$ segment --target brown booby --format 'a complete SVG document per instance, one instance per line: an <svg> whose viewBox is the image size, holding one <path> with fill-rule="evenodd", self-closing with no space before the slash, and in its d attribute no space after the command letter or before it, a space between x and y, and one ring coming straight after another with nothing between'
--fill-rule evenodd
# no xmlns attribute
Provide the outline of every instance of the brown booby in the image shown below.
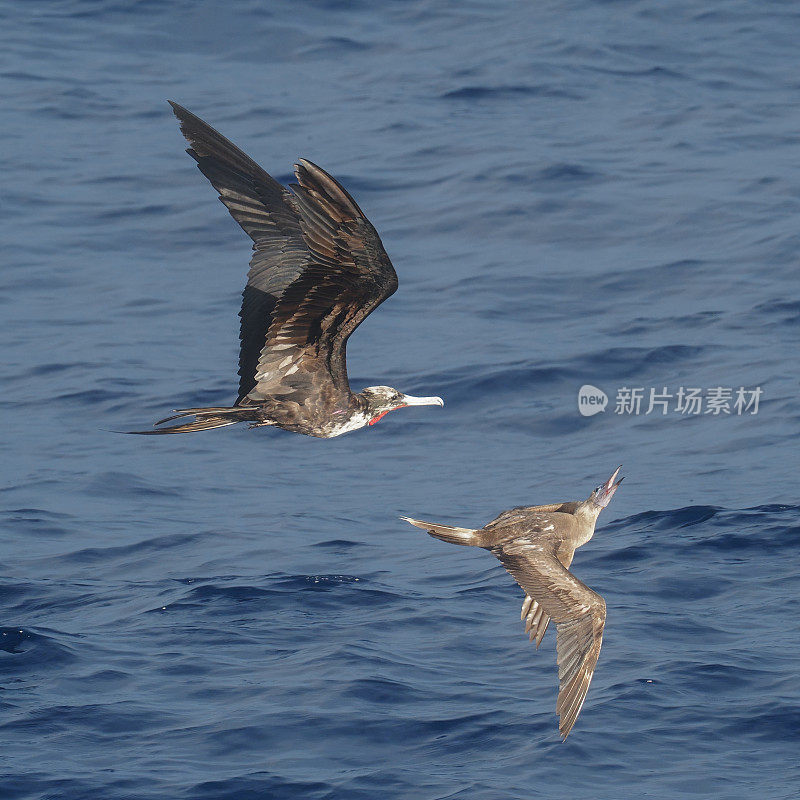
<svg viewBox="0 0 800 800"><path fill-rule="evenodd" d="M539 646L551 619L555 621L559 687L556 710L559 715L559 732L566 739L584 703L600 651L606 614L605 600L574 576L569 569L576 549L592 539L598 515L608 504L622 480L615 482L620 466L609 480L597 487L586 500L516 508L504 512L484 527L476 530L435 524L404 517L400 517L441 540L455 544L482 547L494 554L526 593L521 615L532 640Z"/></svg>
<svg viewBox="0 0 800 800"><path fill-rule="evenodd" d="M233 218L253 240L253 252L240 314L239 396L232 407L189 408L156 422L154 428L175 419L194 416L193 422L131 433L166 434L200 431L248 421L251 427L271 426L327 439L377 422L390 411L409 406L444 405L440 397L415 397L386 386L373 386L355 394L350 388L346 368L346 343L351 334L370 313L395 292L399 280L376 231L348 192L330 175L308 160L300 159L294 166L297 182L286 189L221 134L180 105L170 102L183 134L191 146L187 151L214 187Z"/></svg>

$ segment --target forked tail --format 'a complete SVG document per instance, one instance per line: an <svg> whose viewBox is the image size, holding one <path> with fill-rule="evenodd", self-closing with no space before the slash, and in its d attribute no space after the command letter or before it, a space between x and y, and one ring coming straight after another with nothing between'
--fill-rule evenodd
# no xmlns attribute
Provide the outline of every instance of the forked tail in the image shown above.
<svg viewBox="0 0 800 800"><path fill-rule="evenodd" d="M240 407L229 408L225 407L211 407L179 410L173 415L155 422L152 430L129 431L126 433L142 435L156 435L184 433L206 430L232 425L244 421L258 421L259 417L253 410ZM191 416L195 417L194 421L160 428L156 427L173 420Z"/></svg>
<svg viewBox="0 0 800 800"><path fill-rule="evenodd" d="M423 521L416 520L408 517L399 517L404 520L415 526L428 532L431 536L449 543L470 546L480 546L479 532L477 530L458 527L441 525Z"/></svg>

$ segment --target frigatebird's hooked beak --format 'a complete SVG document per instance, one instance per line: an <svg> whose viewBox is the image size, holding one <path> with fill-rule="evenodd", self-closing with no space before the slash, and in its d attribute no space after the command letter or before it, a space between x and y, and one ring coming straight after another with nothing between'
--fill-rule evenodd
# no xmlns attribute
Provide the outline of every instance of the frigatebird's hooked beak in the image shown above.
<svg viewBox="0 0 800 800"><path fill-rule="evenodd" d="M422 406L433 405L444 406L444 402L442 398L436 396L426 397L417 397L405 394L402 397L403 405L410 406Z"/></svg>
<svg viewBox="0 0 800 800"><path fill-rule="evenodd" d="M385 390L393 393L393 398L389 400L377 414L369 420L368 425L372 426L378 422L387 414L391 411L397 409L412 406L417 406L434 405L443 406L444 402L442 398L438 397L417 397L404 394L392 389ZM376 391L373 389L366 389L365 392L372 391ZM379 391L384 387L376 387Z"/></svg>
<svg viewBox="0 0 800 800"><path fill-rule="evenodd" d="M605 508L609 503L615 492L618 487L625 478L621 478L615 484L614 482L621 468L621 464L606 482L594 490L592 500L595 505L601 508Z"/></svg>

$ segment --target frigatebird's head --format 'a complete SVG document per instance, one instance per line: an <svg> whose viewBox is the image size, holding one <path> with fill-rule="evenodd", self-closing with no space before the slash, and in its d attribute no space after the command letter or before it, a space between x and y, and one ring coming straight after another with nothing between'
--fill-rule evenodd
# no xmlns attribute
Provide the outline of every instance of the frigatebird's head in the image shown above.
<svg viewBox="0 0 800 800"><path fill-rule="evenodd" d="M616 483L614 482L621 468L621 465L606 482L595 488L588 500L594 505L597 514L608 505L616 490L624 478L620 478Z"/></svg>
<svg viewBox="0 0 800 800"><path fill-rule="evenodd" d="M388 413L393 410L409 406L416 406L433 405L444 406L444 401L439 397L417 397L405 394L387 386L366 387L360 394L366 403L366 413L369 419L368 425L374 425Z"/></svg>

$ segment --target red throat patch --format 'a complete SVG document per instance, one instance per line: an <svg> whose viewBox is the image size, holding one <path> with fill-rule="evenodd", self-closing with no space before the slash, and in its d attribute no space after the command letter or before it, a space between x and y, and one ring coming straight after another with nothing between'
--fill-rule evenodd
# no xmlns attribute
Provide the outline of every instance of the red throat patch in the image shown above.
<svg viewBox="0 0 800 800"><path fill-rule="evenodd" d="M403 404L387 410L383 412L371 419L368 423L370 427L378 422L391 411L400 408L407 407L407 404Z"/></svg>

